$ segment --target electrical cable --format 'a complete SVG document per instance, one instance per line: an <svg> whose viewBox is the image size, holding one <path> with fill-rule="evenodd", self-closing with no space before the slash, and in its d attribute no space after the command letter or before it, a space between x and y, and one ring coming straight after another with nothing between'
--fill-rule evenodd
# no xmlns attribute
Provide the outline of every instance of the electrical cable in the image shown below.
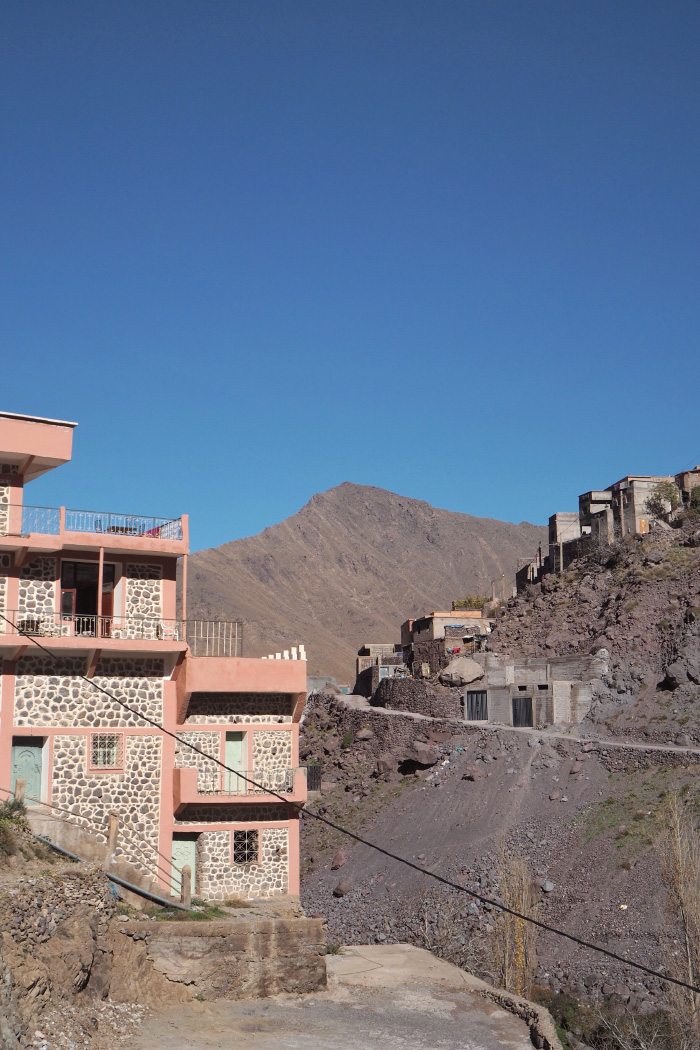
<svg viewBox="0 0 700 1050"><path fill-rule="evenodd" d="M208 754L194 744L166 728L156 721L138 711L106 689L84 675L75 675L80 679L112 700L135 716L222 769L235 775L263 793L276 798L286 806L296 809L302 817L311 817L345 836L450 888L466 894L480 902L551 933L661 980L700 994L700 987L659 972L641 963L629 960L616 953L542 921L526 915L427 869L382 847L317 813L306 809L302 804L291 801L275 791L260 784L239 771L233 769L220 760ZM21 635L30 641L53 660L60 663L59 657L37 641L35 637L18 628L10 619L0 612L0 617Z"/></svg>

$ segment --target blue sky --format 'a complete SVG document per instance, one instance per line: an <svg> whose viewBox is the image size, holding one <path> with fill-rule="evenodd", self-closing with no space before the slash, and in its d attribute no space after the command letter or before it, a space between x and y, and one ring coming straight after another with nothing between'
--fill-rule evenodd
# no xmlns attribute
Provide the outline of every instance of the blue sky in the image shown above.
<svg viewBox="0 0 700 1050"><path fill-rule="evenodd" d="M315 493L347 480L384 487L455 511L542 523L553 510L575 508L578 493L632 473L672 473L700 462L699 385L700 6L691 2L528 0L363 2L122 0L117 4L7 0L0 10L1 260L2 410L78 420L72 464L34 483L27 502L164 515L190 511L193 550L254 533L294 512Z"/></svg>

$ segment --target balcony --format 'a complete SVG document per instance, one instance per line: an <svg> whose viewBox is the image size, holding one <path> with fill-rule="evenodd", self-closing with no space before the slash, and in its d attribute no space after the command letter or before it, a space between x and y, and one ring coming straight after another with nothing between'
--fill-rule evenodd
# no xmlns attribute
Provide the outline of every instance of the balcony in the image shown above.
<svg viewBox="0 0 700 1050"><path fill-rule="evenodd" d="M188 647L192 656L201 657L240 657L242 650L242 624L237 621L174 620L161 618L105 616L86 614L68 614L39 610L16 610L6 612L0 622L0 645L9 642L15 646L17 637L35 637L42 640L51 639L51 647L68 648L95 648L97 643L102 647L119 649L128 648L128 643L161 643L155 646L139 644L136 648L178 650Z"/></svg>
<svg viewBox="0 0 700 1050"><path fill-rule="evenodd" d="M62 545L67 542L75 546L77 536L92 537L91 545L108 546L146 550L171 551L173 544L180 546L187 543L187 516L172 519L110 512L89 511L61 508L10 505L0 520L0 539L6 538L18 541L15 545L41 548L51 544L46 541L58 539Z"/></svg>
<svg viewBox="0 0 700 1050"><path fill-rule="evenodd" d="M273 771L254 770L242 772L242 776L224 771L199 771L195 768L177 768L173 769L173 793L174 811L177 815L186 805L234 804L280 802L276 795L281 795L290 802L305 803L307 793L306 766Z"/></svg>

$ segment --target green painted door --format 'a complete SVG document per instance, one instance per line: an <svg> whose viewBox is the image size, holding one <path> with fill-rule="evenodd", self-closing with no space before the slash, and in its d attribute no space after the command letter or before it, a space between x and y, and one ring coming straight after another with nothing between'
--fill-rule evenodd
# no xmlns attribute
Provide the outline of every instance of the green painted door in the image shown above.
<svg viewBox="0 0 700 1050"><path fill-rule="evenodd" d="M230 769L246 772L247 766L246 759L245 732L227 732L225 742L225 765ZM227 771L225 775L226 790L227 794L245 794L247 782Z"/></svg>
<svg viewBox="0 0 700 1050"><path fill-rule="evenodd" d="M24 779L26 783L25 795L29 804L41 798L42 764L42 741L31 737L25 738L13 737L12 755L11 790L14 790L17 779Z"/></svg>
<svg viewBox="0 0 700 1050"><path fill-rule="evenodd" d="M196 877L196 848L197 834L175 833L173 837L172 848L172 863L177 870L172 871L172 893L179 897L181 893L181 872L185 865L189 865L191 869L191 893L195 895Z"/></svg>

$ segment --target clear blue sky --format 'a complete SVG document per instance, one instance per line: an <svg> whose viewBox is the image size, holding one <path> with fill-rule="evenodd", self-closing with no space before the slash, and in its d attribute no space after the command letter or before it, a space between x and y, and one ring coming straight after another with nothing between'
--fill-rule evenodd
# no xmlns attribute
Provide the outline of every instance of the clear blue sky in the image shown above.
<svg viewBox="0 0 700 1050"><path fill-rule="evenodd" d="M2 360L0 409L77 420L73 464L33 484L27 502L167 515L190 511L194 550L253 533L294 513L314 493L347 480L380 486L454 510L512 520L544 521L554 510L575 508L578 493L630 473L671 473L700 462L699 379L700 4L690 0L522 0L354 0L350 3L303 0L121 0L117 3L6 0L0 9Z"/></svg>

